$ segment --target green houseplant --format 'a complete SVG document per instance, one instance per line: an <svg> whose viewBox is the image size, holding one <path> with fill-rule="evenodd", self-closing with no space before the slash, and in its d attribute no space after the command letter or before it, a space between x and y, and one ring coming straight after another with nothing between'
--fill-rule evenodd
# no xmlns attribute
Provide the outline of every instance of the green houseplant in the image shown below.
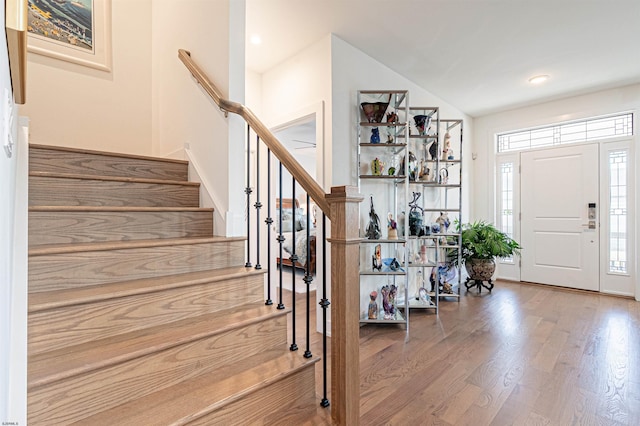
<svg viewBox="0 0 640 426"><path fill-rule="evenodd" d="M491 279L495 271L495 257L503 258L519 254L521 248L519 244L505 233L497 229L493 224L483 221L475 221L474 223L458 224L458 229L461 234L461 260L464 264L469 276L468 282L473 280L479 286L482 281L488 281L492 288Z"/></svg>

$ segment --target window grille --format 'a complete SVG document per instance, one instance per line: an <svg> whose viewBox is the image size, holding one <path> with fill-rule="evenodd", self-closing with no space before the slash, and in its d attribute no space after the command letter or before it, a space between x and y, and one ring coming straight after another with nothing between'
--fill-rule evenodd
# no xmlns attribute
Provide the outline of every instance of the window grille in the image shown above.
<svg viewBox="0 0 640 426"><path fill-rule="evenodd" d="M543 147L605 139L609 138L633 135L633 112L564 123L559 124L504 133L497 135L498 152L504 152L526 150Z"/></svg>
<svg viewBox="0 0 640 426"><path fill-rule="evenodd" d="M501 200L500 209L500 230L513 239L514 221L513 213L514 215L514 164L511 162L501 163L499 167ZM513 255L500 260L504 263L514 263Z"/></svg>
<svg viewBox="0 0 640 426"><path fill-rule="evenodd" d="M609 151L609 264L609 273L628 274L627 237L627 165L628 163L626 150Z"/></svg>

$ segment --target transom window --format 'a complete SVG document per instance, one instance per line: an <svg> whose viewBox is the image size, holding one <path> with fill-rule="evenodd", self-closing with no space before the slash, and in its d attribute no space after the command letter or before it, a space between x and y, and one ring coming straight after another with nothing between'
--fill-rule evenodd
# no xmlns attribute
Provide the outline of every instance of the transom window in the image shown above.
<svg viewBox="0 0 640 426"><path fill-rule="evenodd" d="M625 113L608 116L598 117L577 121L566 122L553 125L497 134L498 152L504 152L526 150L557 145L584 142L594 140L600 140L609 138L633 135L633 113Z"/></svg>

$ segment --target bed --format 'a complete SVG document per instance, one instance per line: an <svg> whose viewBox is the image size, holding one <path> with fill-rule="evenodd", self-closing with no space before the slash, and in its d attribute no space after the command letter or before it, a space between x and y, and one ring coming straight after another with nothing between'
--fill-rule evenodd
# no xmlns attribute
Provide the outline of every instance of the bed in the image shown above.
<svg viewBox="0 0 640 426"><path fill-rule="evenodd" d="M292 227L296 225L295 240L295 252L298 259L293 266L289 256L283 256L282 265L296 268L306 270L308 261L311 274L315 274L316 268L316 231L315 226L312 221L309 228L310 258L307 259L306 245L307 241L306 214L302 216L298 199L282 198L283 218L283 235L286 239L283 243L283 249L290 255L293 251L293 232ZM279 224L278 220L280 199L276 197L276 217L274 222L276 233L278 229ZM280 263L280 258L278 257L276 262ZM295 214L295 221L291 218Z"/></svg>

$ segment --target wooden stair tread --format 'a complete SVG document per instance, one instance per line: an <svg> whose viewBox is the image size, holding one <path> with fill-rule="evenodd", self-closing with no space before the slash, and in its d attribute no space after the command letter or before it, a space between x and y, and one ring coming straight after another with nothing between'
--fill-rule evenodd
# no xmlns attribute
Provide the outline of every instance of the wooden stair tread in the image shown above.
<svg viewBox="0 0 640 426"><path fill-rule="evenodd" d="M188 164L188 160L183 160L146 156L140 155L119 153L104 151L84 149L67 147L46 145L42 144L29 143L29 148L34 149L43 149L77 153L98 155L121 158L145 160L146 161L155 161L169 163Z"/></svg>
<svg viewBox="0 0 640 426"><path fill-rule="evenodd" d="M215 312L171 323L123 334L117 336L34 355L29 360L29 379L28 388L31 389L60 380L97 369L114 365L152 353L156 352L261 321L265 319L288 314L289 309L278 310L262 303L253 303L227 310Z"/></svg>
<svg viewBox="0 0 640 426"><path fill-rule="evenodd" d="M215 236L211 237L177 238L148 240L114 241L77 244L59 244L45 245L29 248L28 253L29 257L56 254L95 251L101 251L156 247L160 247L178 245L183 245L200 244L222 242L229 242L245 240L245 237L228 237Z"/></svg>
<svg viewBox="0 0 640 426"><path fill-rule="evenodd" d="M33 293L29 294L29 313L31 313L68 306L95 302L103 300L112 299L155 292L207 283L211 283L223 280L250 275L264 274L265 270L258 270L242 266L209 270L166 276L140 279L80 288Z"/></svg>
<svg viewBox="0 0 640 426"><path fill-rule="evenodd" d="M113 424L137 425L142 424L186 424L227 405L313 365L318 361L319 357L304 358L300 352L283 351L270 351L248 358L230 366L221 374L220 372L210 373L161 390L84 419L79 423L92 425Z"/></svg>
<svg viewBox="0 0 640 426"><path fill-rule="evenodd" d="M28 211L31 212L213 212L214 208L196 207L154 207L132 206L29 206Z"/></svg>
<svg viewBox="0 0 640 426"><path fill-rule="evenodd" d="M152 179L146 178L126 177L102 175L75 174L73 173L60 173L37 171L28 172L30 177L68 179L84 180L101 181L122 182L143 183L169 185L173 185L198 187L201 183L195 182L172 180Z"/></svg>

